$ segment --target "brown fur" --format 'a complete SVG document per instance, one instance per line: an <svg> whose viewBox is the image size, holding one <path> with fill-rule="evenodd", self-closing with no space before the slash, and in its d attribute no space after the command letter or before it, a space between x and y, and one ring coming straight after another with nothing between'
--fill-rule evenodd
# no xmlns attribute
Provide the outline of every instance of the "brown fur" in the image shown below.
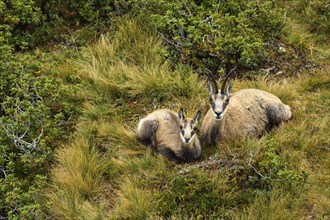
<svg viewBox="0 0 330 220"><path fill-rule="evenodd" d="M144 118L140 120L137 132L137 137L140 142L148 146L156 152L160 153L169 159L175 162L191 161L199 158L201 154L201 146L197 135L194 135L193 140L188 144L184 144L180 136L180 120L177 113L169 110L157 110L148 115ZM192 120L190 119L184 119L187 120Z"/></svg>
<svg viewBox="0 0 330 220"><path fill-rule="evenodd" d="M203 141L208 144L214 144L223 140L225 141L237 138L247 138L255 136L259 137L266 131L270 131L273 127L278 125L283 121L288 120L291 116L291 111L289 106L282 103L280 99L274 95L267 92L255 89L243 89L231 95L229 103L226 109L222 120L215 120L212 109L209 109L202 123L200 131L200 135Z"/></svg>

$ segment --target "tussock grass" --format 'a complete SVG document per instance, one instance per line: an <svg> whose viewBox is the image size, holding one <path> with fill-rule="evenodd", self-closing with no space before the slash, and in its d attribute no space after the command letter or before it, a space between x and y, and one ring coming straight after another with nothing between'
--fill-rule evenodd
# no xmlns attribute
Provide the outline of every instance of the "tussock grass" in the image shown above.
<svg viewBox="0 0 330 220"><path fill-rule="evenodd" d="M67 146L58 151L56 157L59 162L63 166L61 168L53 170L53 174L58 180L60 184L66 187L71 189L76 190L82 195L87 197L93 194L100 192L96 186L100 185L101 180L102 176L102 161L99 160L99 156L96 150L92 146L91 148L89 144L85 137L81 137L74 143L69 147ZM80 172L76 172L79 170Z"/></svg>
<svg viewBox="0 0 330 220"><path fill-rule="evenodd" d="M103 209L97 204L93 204L91 199L101 194L104 189L102 179L106 167L102 166L104 161L94 147L90 145L89 140L85 137L80 136L69 146L64 146L57 152L56 157L59 164L53 170L52 177L54 185L50 193L47 197L49 198L52 213L59 218L71 219L78 218L86 213L81 210L89 210L87 214L97 216L103 212L99 211Z"/></svg>
<svg viewBox="0 0 330 220"><path fill-rule="evenodd" d="M79 57L62 69L76 70L83 87L81 97L84 101L83 110L80 117L75 138L56 152L57 164L53 167L52 183L46 194L50 212L58 219L197 219L219 218L230 219L303 219L312 216L324 218L330 214L329 203L330 166L329 162L330 146L329 84L330 76L328 67L316 70L310 75L302 75L292 78L259 77L255 81L233 80L233 92L245 88L256 88L271 92L292 108L293 118L260 139L237 140L215 146L206 146L203 150L202 160L189 164L174 165L161 156L155 155L135 140L135 130L139 119L158 108L168 108L176 111L182 106L187 108L188 116L193 117L199 108L204 114L208 110L206 80L197 76L191 69L181 66L173 68L162 57L164 49L161 40L147 30L141 29L137 23L129 21L119 24L116 32L104 35L93 45L82 50ZM308 174L307 182L300 176L303 170ZM263 179L256 171L262 172Z"/></svg>
<svg viewBox="0 0 330 220"><path fill-rule="evenodd" d="M286 208L293 204L293 202L288 196L288 195L275 190L269 193L262 193L258 194L252 204L248 207L243 209L242 212L235 213L232 217L234 219L248 220L257 219L283 219L281 220L290 219L299 219L306 214L303 210L299 211L297 210L293 211Z"/></svg>
<svg viewBox="0 0 330 220"><path fill-rule="evenodd" d="M145 30L141 29L139 25L131 22L127 22L123 25L119 26L119 30L112 35L102 35L99 41L91 47L85 49L82 53L82 57L76 63L79 70L78 75L84 79L89 80L93 83L92 87L96 89L103 89L109 93L109 96L116 96L120 94L127 97L133 97L137 95L143 95L147 97L159 99L168 98L172 96L180 96L193 97L201 93L204 89L203 85L199 82L196 74L192 74L192 70L188 70L183 67L179 67L174 71L170 71L169 63L163 60L162 52L164 49L162 45L162 41L154 35Z"/></svg>
<svg viewBox="0 0 330 220"><path fill-rule="evenodd" d="M120 189L117 193L117 197L115 207L111 212L110 219L144 219L155 214L156 204L157 206L157 201L153 200L152 193L148 190L139 188L134 182L128 178L123 180L123 182L120 187ZM132 178L134 181L134 176Z"/></svg>

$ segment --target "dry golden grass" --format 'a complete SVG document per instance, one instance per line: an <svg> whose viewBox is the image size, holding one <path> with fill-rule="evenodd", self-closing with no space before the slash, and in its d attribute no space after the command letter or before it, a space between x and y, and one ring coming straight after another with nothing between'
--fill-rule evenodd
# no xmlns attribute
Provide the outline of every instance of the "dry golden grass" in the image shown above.
<svg viewBox="0 0 330 220"><path fill-rule="evenodd" d="M89 85L103 95L105 91L109 96L122 94L133 97L137 95L144 95L148 97L159 99L160 98L170 98L173 96L181 96L185 95L191 97L198 96L202 91L204 87L199 81L197 75L191 73L191 70L183 70L183 66L175 71L171 71L168 63L163 60L161 52L163 50L162 41L153 34L139 28L139 26L131 22L126 22L125 25L121 25L118 31L111 36L103 35L97 43L91 47L85 49L82 53L82 57L75 63L78 70L78 75L83 79L90 80L93 84ZM188 73L183 75L183 71Z"/></svg>
<svg viewBox="0 0 330 220"><path fill-rule="evenodd" d="M122 183L119 190L118 190L116 195L117 197L115 204L114 209L112 209L110 215L110 219L144 219L155 214L156 210L157 201L153 200L152 193L148 190L139 188L139 186L134 181L134 174L124 179L122 179Z"/></svg>
<svg viewBox="0 0 330 220"><path fill-rule="evenodd" d="M87 209L89 214L87 214L96 216L101 214L100 210L102 210L99 203L93 203L92 199L100 195L104 190L103 174L106 168L104 165L105 160L103 159L89 141L87 137L79 136L68 146L64 146L57 152L56 157L59 164L54 168L52 173L53 185L54 186L47 196L51 204L51 212L59 218L71 219L75 219L85 214L82 210Z"/></svg>

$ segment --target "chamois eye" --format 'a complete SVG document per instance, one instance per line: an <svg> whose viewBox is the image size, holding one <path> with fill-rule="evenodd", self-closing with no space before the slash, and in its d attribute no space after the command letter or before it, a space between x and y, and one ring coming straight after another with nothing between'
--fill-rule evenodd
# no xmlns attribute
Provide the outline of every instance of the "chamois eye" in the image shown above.
<svg viewBox="0 0 330 220"><path fill-rule="evenodd" d="M180 127L178 128L183 129L183 126L181 125L178 126Z"/></svg>
<svg viewBox="0 0 330 220"><path fill-rule="evenodd" d="M194 127L193 130L196 131L197 131L197 127Z"/></svg>
<svg viewBox="0 0 330 220"><path fill-rule="evenodd" d="M212 102L212 97L209 97L209 101Z"/></svg>

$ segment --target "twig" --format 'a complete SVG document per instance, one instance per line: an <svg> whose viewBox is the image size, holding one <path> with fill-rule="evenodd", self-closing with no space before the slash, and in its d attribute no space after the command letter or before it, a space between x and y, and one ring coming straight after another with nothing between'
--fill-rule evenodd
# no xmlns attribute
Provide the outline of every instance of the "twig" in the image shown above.
<svg viewBox="0 0 330 220"><path fill-rule="evenodd" d="M264 79L268 76L271 70L275 69L275 66L272 66L272 67L265 69L260 69L262 70L266 72L266 73L263 78Z"/></svg>
<svg viewBox="0 0 330 220"><path fill-rule="evenodd" d="M4 175L4 179L8 178L7 177L5 170L6 169L0 168L0 172L1 170Z"/></svg>
<svg viewBox="0 0 330 220"><path fill-rule="evenodd" d="M254 170L257 174L263 178L265 177L251 164L251 163L253 156L252 150L250 146L250 158L248 164L248 166Z"/></svg>
<svg viewBox="0 0 330 220"><path fill-rule="evenodd" d="M157 33L168 43L174 46L179 50L182 48L179 46L179 45L172 41L168 39L163 35L165 34L163 34L157 30L156 29L156 33Z"/></svg>
<svg viewBox="0 0 330 220"><path fill-rule="evenodd" d="M41 131L37 138L34 138L31 143L24 140L23 139L28 132L30 127L30 124L22 135L16 134L14 131L13 125L11 124L5 126L1 118L0 123L0 124L3 128L9 138L13 140L15 147L25 152L26 153L30 153L34 150L37 149L37 146L43 134L43 128L41 128Z"/></svg>
<svg viewBox="0 0 330 220"><path fill-rule="evenodd" d="M212 22L213 21L213 17L211 16L209 16L204 19L205 20L200 21L198 25L196 26L199 27L202 23L206 22L209 23L210 20Z"/></svg>

